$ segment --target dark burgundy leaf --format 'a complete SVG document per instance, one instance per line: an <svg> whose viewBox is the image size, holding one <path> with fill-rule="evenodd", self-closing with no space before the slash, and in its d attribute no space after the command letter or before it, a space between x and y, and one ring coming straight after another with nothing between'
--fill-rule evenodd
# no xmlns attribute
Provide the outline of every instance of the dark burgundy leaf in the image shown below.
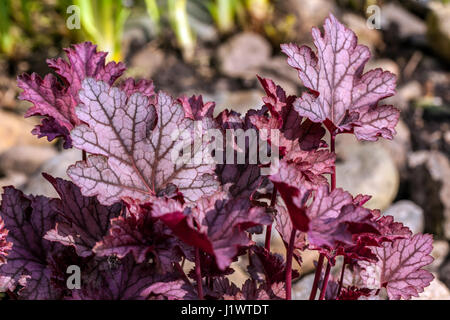
<svg viewBox="0 0 450 320"><path fill-rule="evenodd" d="M218 267L222 270L228 267L238 252L238 248L247 246L251 244L247 234L245 231L253 226L270 224L272 221L270 214L266 212L263 208L254 207L252 208L248 199L240 198L225 200L225 194L218 193L213 196L200 198L195 204L194 208L186 207L184 208L174 200L155 199L153 203L153 216L158 217L171 228L174 233L183 241L190 245L197 247L210 254L215 256Z"/></svg>
<svg viewBox="0 0 450 320"><path fill-rule="evenodd" d="M32 196L26 196L22 192L11 187L6 187L2 196L2 202L0 212L6 227L9 231L7 240L12 243L12 248L9 253L7 263L0 266L0 274L7 277L16 282L23 281L26 275L26 284L24 288L20 290L20 297L26 299L55 299L60 297L61 292L52 288L50 279L51 273L48 267L48 260L52 253L60 245L44 239L45 234L55 225L56 211L52 210L52 200L41 196L36 197Z"/></svg>
<svg viewBox="0 0 450 320"><path fill-rule="evenodd" d="M52 202L56 214L56 227L48 232L45 236L47 240L60 242L64 245L73 246L76 250L78 255L85 257L92 254L92 249L96 243L102 239L107 233L110 225L110 220L118 216L122 208L122 204L118 203L109 207L101 205L95 197L84 197L78 187L71 182L58 178L54 178L49 175L44 173L44 177L54 186L60 197Z"/></svg>
<svg viewBox="0 0 450 320"><path fill-rule="evenodd" d="M100 256L106 256L115 255L120 258L124 258L127 254L132 253L137 263L140 263L152 261L158 271L168 272L172 270L172 264L179 261L181 258L179 246L171 231L160 221L156 220L151 214L151 205L141 204L131 199L126 199L127 210L125 215L120 216L111 220L111 226L108 234L94 246L94 252Z"/></svg>

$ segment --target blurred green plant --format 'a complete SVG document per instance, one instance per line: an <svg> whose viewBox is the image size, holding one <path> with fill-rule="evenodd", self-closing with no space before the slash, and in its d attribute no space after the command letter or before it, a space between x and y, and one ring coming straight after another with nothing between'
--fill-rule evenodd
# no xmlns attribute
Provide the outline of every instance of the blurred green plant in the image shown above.
<svg viewBox="0 0 450 320"><path fill-rule="evenodd" d="M241 10L241 0L210 0L207 4L210 14L213 20L219 31L224 34L232 31L235 26L235 20L239 10Z"/></svg>
<svg viewBox="0 0 450 320"><path fill-rule="evenodd" d="M177 41L180 46L182 50L183 56L185 60L190 61L193 59L195 50L196 43L196 39L189 24L187 8L187 0L168 0L168 10L169 20L173 30L174 30Z"/></svg>
<svg viewBox="0 0 450 320"><path fill-rule="evenodd" d="M9 57L14 57L17 53L18 45L22 45L26 42L25 35L27 32L30 36L33 33L30 16L31 10L40 11L40 6L38 1L20 0L22 1L2 0L0 3L0 52Z"/></svg>
<svg viewBox="0 0 450 320"><path fill-rule="evenodd" d="M177 45L180 47L183 57L186 61L190 61L193 59L196 45L196 39L189 22L189 15L187 9L187 0L168 0L163 2L155 0L145 0L147 12L155 28L156 34L159 34L163 26L164 17L169 23L170 27L173 31L175 35Z"/></svg>
<svg viewBox="0 0 450 320"><path fill-rule="evenodd" d="M12 33L10 32L11 28L10 9L10 1L6 0L0 2L0 48L1 52L11 56L14 46L14 39Z"/></svg>
<svg viewBox="0 0 450 320"><path fill-rule="evenodd" d="M130 11L129 8L125 7L121 0L74 0L74 4L80 8L80 19L82 30L87 40L89 40L98 45L100 50L112 53L111 54L110 59L117 61L123 60L122 49L122 39L125 23Z"/></svg>

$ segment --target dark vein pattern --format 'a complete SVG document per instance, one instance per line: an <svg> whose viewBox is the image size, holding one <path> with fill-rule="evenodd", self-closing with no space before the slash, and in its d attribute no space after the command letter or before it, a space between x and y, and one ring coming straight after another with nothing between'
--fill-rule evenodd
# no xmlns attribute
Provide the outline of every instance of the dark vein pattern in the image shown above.
<svg viewBox="0 0 450 320"><path fill-rule="evenodd" d="M427 234L418 234L410 238L395 240L393 243L387 242L380 247L373 247L372 249L376 254L379 260L378 262L372 263L361 261L359 263L363 269L361 276L368 288L379 289L385 286L390 299L409 299L413 296L417 296L421 292L428 286L433 279L433 275L428 271L421 268L431 263L433 259L430 254L432 250L432 236Z"/></svg>
<svg viewBox="0 0 450 320"><path fill-rule="evenodd" d="M358 45L355 33L343 25L331 14L325 21L323 36L318 28L313 28L312 33L317 54L313 52L311 48L294 44L288 44L282 45L282 50L288 57L288 64L298 70L299 76L305 86L310 89L294 102L294 106L300 115L308 117L312 122L323 122L328 119L340 130L353 130L359 140L376 140L379 135L390 140L395 132L394 128L398 120L399 112L391 106L376 106L379 100L394 95L396 79L395 74L379 69L371 70L363 74L364 67L370 57L370 51L366 46Z"/></svg>
<svg viewBox="0 0 450 320"><path fill-rule="evenodd" d="M92 154L85 162L79 162L69 168L68 174L81 189L85 196L97 196L101 204L110 205L118 201L124 196L144 201L171 185L175 185L183 194L187 201L194 201L204 194L211 194L217 190L218 184L212 175L215 166L194 161L184 162L181 157L173 158L182 150L190 149L193 158L204 153L209 149L206 143L194 144L185 138L194 138L194 122L190 119L186 118L182 107L166 94L161 91L156 98L157 102L153 105L146 96L136 92L128 97L126 93L103 82L87 78L83 83L80 95L81 104L77 109L77 116L86 123L76 127L71 133L75 147Z"/></svg>

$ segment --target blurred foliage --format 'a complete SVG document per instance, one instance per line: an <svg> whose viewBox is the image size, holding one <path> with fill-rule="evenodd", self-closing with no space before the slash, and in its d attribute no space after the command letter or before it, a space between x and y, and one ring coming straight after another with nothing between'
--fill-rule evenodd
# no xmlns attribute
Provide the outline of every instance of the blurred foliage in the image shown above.
<svg viewBox="0 0 450 320"><path fill-rule="evenodd" d="M65 17L61 5L64 1L46 0L42 1L32 0L0 0L0 54L6 55L9 59L19 59L30 54L33 49L40 46L51 46L55 41L55 37L60 38L71 39L70 32L65 26Z"/></svg>
<svg viewBox="0 0 450 320"><path fill-rule="evenodd" d="M74 0L74 4L80 8L80 18L81 26L86 38L94 43L98 44L100 49L110 53L113 60L118 61L122 60L122 49L121 42L125 23L129 13L129 8L127 8L123 5L121 0Z"/></svg>
<svg viewBox="0 0 450 320"><path fill-rule="evenodd" d="M266 35L275 45L284 41L294 33L295 15L288 15L275 19L274 4L277 0L115 0L0 0L0 54L6 55L10 59L19 59L30 54L36 48L46 48L66 46L70 43L88 40L97 44L101 50L110 52L108 59L123 60L122 42L125 25L131 12L146 12L152 23L155 35L162 37L167 41L167 30L171 30L176 43L186 60L192 60L195 54L197 29L193 27L199 16L203 18L202 23L216 29L219 35L227 35L240 29L256 31ZM78 21L80 28L68 28L68 22ZM77 15L74 21L72 15Z"/></svg>

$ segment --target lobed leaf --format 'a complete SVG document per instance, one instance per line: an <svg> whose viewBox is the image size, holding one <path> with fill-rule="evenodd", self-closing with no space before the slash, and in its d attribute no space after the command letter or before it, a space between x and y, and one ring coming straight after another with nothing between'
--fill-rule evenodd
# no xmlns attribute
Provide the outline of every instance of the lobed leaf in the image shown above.
<svg viewBox="0 0 450 320"><path fill-rule="evenodd" d="M307 117L312 121L318 123L329 121L331 129L336 129L342 132L354 132L358 139L374 141L380 136L391 140L395 132L395 127L399 118L399 111L391 106L377 106L379 101L394 94L396 77L389 72L376 69L363 73L364 67L370 57L370 50L365 46L357 44L357 38L354 32L343 25L331 14L324 23L324 34L317 28L312 28L312 34L317 53L307 46L298 46L292 43L282 45L282 50L288 57L288 64L297 70L303 83L309 90L294 102L294 107L301 116Z"/></svg>
<svg viewBox="0 0 450 320"><path fill-rule="evenodd" d="M216 192L218 184L212 175L214 169L214 165L201 163L197 164L193 161L179 161L178 153L186 147L191 147L192 141L184 142L179 140L181 134L189 133L189 138L194 136L193 121L185 117L182 107L161 91L154 106L145 95L134 93L129 98L125 92L100 81L89 78L83 82L80 97L82 103L77 109L77 116L86 123L78 126L71 132L74 146L94 155L88 157L87 161L78 163L68 169L68 174L81 189L85 196L96 196L103 205L110 205L125 197L145 201L172 185L176 186L188 201L194 201L203 195ZM199 147L195 147L190 159L207 152L208 147L203 141Z"/></svg>
<svg viewBox="0 0 450 320"><path fill-rule="evenodd" d="M31 75L23 74L18 77L18 85L23 91L18 98L30 101L33 105L27 112L25 116L28 117L37 115L44 116L41 124L36 126L32 133L36 135L40 138L46 136L50 142L57 137L63 137L65 141L64 147L69 149L72 145L69 133L75 126L82 123L75 113L75 108L80 102L78 94L83 80L88 77L94 77L95 79L103 81L112 85L121 75L125 70L125 66L121 63L111 62L105 65L106 52L97 52L97 47L89 42L84 42L65 49L68 61L66 61L60 58L47 60L48 65L60 76L61 82L52 74L47 74L43 79L38 75L34 73Z"/></svg>
<svg viewBox="0 0 450 320"><path fill-rule="evenodd" d="M44 176L54 187L61 198L52 201L53 209L56 213L56 227L47 232L44 238L50 241L56 241L68 246L73 246L76 250L79 256L84 257L91 255L94 245L99 241L107 234L110 224L111 219L117 217L122 209L122 204L118 203L109 207L101 205L95 197L87 197L83 196L79 188L71 182L58 178L54 178L44 172Z"/></svg>
<svg viewBox="0 0 450 320"><path fill-rule="evenodd" d="M426 235L418 234L412 237L404 239L398 239L392 242L386 242L380 247L374 247L373 249L378 259L377 263L372 263L365 261L360 261L359 264L363 270L361 276L367 287L373 289L387 288L388 298L395 300L402 298L409 299L413 296L418 296L430 283L433 279L433 275L428 271L422 268L431 263L433 259L430 254L432 250L432 235Z"/></svg>

